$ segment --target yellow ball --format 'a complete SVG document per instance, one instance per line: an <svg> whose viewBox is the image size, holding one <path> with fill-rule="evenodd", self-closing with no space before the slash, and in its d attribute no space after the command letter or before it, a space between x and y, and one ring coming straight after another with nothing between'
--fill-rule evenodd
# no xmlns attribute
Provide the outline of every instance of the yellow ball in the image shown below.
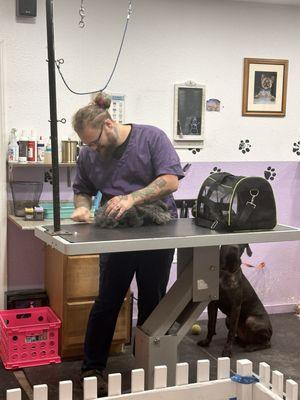
<svg viewBox="0 0 300 400"><path fill-rule="evenodd" d="M201 331L201 326L199 324L195 323L195 325L194 323L191 329L191 333L194 335L199 335Z"/></svg>

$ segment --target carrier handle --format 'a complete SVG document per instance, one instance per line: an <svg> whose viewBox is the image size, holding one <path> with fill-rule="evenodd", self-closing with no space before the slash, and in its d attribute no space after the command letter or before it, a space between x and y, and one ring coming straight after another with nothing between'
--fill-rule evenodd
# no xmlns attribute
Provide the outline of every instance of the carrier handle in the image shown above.
<svg viewBox="0 0 300 400"><path fill-rule="evenodd" d="M219 173L211 174L210 177L213 177L215 181L217 184L221 184L225 179L226 178L230 176L235 176L231 174L226 172L221 172ZM215 176L216 175L218 176Z"/></svg>

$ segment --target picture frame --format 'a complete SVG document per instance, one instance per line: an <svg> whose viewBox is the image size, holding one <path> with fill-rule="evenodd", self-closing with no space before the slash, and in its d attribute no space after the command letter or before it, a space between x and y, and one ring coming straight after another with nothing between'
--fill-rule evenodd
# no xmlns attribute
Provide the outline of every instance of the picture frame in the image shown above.
<svg viewBox="0 0 300 400"><path fill-rule="evenodd" d="M286 102L287 90L288 68L288 60L278 59L244 58L243 94L242 111L242 116L260 116L283 117L286 115Z"/></svg>
<svg viewBox="0 0 300 400"><path fill-rule="evenodd" d="M188 81L184 83L179 83L174 85L174 115L173 134L174 144L176 148L185 147L190 147L191 145L202 146L204 139L204 127L205 105L205 86L192 81Z"/></svg>

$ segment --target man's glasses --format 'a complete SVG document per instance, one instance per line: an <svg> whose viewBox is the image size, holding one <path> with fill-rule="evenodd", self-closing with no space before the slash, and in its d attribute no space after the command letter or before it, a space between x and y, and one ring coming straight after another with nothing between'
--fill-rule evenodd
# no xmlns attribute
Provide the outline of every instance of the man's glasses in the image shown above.
<svg viewBox="0 0 300 400"><path fill-rule="evenodd" d="M99 143L101 136L103 132L103 126L104 128L103 124L99 134L98 138L88 143L86 143L87 146L93 148L93 147L97 147Z"/></svg>

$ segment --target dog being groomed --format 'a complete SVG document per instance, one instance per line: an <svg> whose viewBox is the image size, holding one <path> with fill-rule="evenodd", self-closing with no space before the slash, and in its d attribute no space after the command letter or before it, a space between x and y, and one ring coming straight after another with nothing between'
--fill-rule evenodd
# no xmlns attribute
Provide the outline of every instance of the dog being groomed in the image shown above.
<svg viewBox="0 0 300 400"><path fill-rule="evenodd" d="M232 345L235 340L247 351L252 351L264 349L270 347L270 341L272 334L272 326L268 315L263 305L252 286L243 273L241 267L241 256L246 248L248 256L253 255L248 244L242 245L231 245L221 246L220 251L220 275L219 300L210 302L208 306L208 329L206 339L198 341L198 345L208 347L215 333L218 309L226 315L226 325L228 329L228 336L222 354L223 357L232 357Z"/></svg>

